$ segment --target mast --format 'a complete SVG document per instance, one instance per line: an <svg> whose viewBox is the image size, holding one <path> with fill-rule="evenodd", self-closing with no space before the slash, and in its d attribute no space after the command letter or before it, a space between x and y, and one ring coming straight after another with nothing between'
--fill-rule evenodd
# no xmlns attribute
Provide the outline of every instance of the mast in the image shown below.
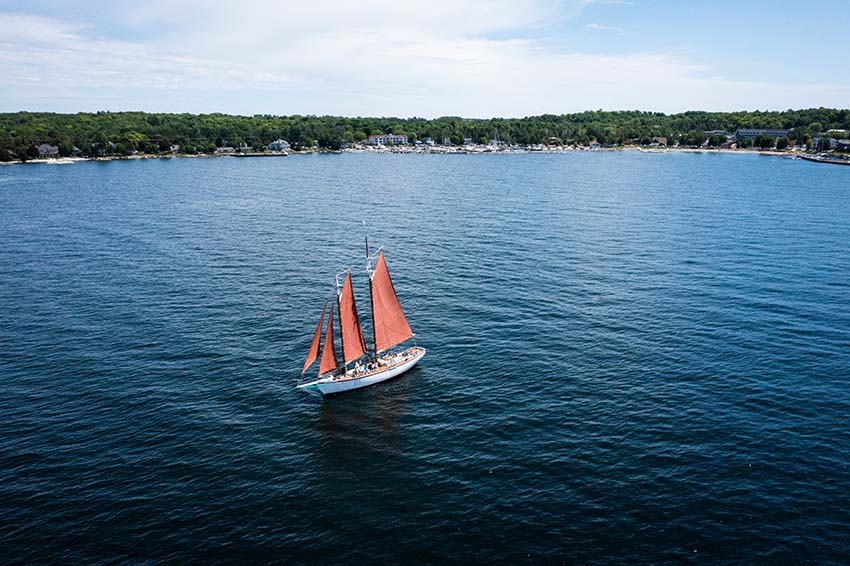
<svg viewBox="0 0 850 566"><path fill-rule="evenodd" d="M337 290L336 295L337 309L339 321L338 320L339 328L340 339L343 355L343 375L347 374L347 362L345 358L345 343L344 332L342 322L342 308L340 300L340 292L339 288L338 275L337 278Z"/></svg>
<svg viewBox="0 0 850 566"><path fill-rule="evenodd" d="M338 301L340 332L342 338L344 364L350 363L361 357L367 350L359 320L350 271L348 270L337 275ZM343 283L340 290L339 277L345 275Z"/></svg>
<svg viewBox="0 0 850 566"><path fill-rule="evenodd" d="M366 222L363 221L365 241L366 245L366 269L369 280L369 298L372 321L373 347L374 345L373 356L373 360L377 365L378 357L376 335L376 323L374 306L374 302L372 296L372 273L369 250L368 235L366 231Z"/></svg>
<svg viewBox="0 0 850 566"><path fill-rule="evenodd" d="M368 238L368 234L366 230L366 223L364 219L363 223L365 242L366 253L367 267L367 272L368 270L369 247Z"/></svg>
<svg viewBox="0 0 850 566"><path fill-rule="evenodd" d="M377 343L376 332L376 320L375 315L374 302L372 298L372 281L371 274L369 278L370 298L370 308L372 317L373 351L373 360L377 365L378 359Z"/></svg>

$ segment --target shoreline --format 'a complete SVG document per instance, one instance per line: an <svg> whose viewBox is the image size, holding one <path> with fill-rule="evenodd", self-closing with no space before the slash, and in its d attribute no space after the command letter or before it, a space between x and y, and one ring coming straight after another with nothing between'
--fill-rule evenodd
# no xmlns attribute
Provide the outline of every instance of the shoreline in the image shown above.
<svg viewBox="0 0 850 566"><path fill-rule="evenodd" d="M628 146L592 149L572 147L515 147L495 150L479 146L467 147L405 147L375 148L367 146L340 150L295 151L287 153L209 154L180 154L156 155L152 154L88 157L41 158L24 161L19 160L6 162L0 162L0 166L9 165L40 164L60 165L91 161L100 162L157 159L208 159L225 158L282 157L302 155L360 153L434 155L491 155L520 154L564 154L582 152L601 152L634 151L642 153L695 153L718 154L751 154L769 156L803 158L813 162L829 162L842 164L839 158L831 160L814 159L815 155L793 150L771 150L749 149L676 147L672 148L647 148L636 146Z"/></svg>

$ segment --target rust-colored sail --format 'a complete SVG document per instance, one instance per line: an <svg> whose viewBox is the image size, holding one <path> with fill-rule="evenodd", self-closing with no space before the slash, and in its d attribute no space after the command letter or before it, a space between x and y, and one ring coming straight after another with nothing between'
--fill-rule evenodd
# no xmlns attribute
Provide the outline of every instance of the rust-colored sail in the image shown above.
<svg viewBox="0 0 850 566"><path fill-rule="evenodd" d="M302 374L312 365L318 357L321 334L324 318L327 307L327 301L323 307L320 319L316 328L308 354L307 358L303 367Z"/></svg>
<svg viewBox="0 0 850 566"><path fill-rule="evenodd" d="M376 352L380 352L408 339L414 335L410 328L397 297L382 251L378 255L371 283L372 305Z"/></svg>
<svg viewBox="0 0 850 566"><path fill-rule="evenodd" d="M344 363L348 363L360 357L366 353L366 347L356 308L350 272L348 273L339 298L339 314Z"/></svg>
<svg viewBox="0 0 850 566"><path fill-rule="evenodd" d="M320 375L331 371L337 368L338 366L335 353L333 333L333 329L334 309L333 302L331 302L330 315L328 321L320 364L319 373Z"/></svg>

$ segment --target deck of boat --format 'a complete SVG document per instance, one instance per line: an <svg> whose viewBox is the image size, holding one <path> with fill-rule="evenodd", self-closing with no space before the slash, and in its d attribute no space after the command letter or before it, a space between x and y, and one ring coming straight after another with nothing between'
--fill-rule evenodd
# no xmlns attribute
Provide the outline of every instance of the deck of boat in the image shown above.
<svg viewBox="0 0 850 566"><path fill-rule="evenodd" d="M415 358L424 352L424 348L414 346L391 356L384 358L379 358L379 363L376 367L359 372L352 370L345 374L333 378L331 381L335 382L352 380L372 376L390 370ZM389 362L381 364L382 361Z"/></svg>

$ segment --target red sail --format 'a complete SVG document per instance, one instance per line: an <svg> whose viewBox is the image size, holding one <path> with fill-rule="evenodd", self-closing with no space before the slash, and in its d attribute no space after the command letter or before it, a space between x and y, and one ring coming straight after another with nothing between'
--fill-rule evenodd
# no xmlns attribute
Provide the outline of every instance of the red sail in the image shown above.
<svg viewBox="0 0 850 566"><path fill-rule="evenodd" d="M360 357L366 353L366 347L356 308L350 273L348 273L339 298L339 314L344 363L348 363Z"/></svg>
<svg viewBox="0 0 850 566"><path fill-rule="evenodd" d="M371 283L372 304L376 351L380 352L408 339L414 335L410 328L397 297L382 251L378 256Z"/></svg>
<svg viewBox="0 0 850 566"><path fill-rule="evenodd" d="M322 355L320 362L319 375L332 371L338 367L338 365L335 354L333 332L334 307L332 301L325 337Z"/></svg>
<svg viewBox="0 0 850 566"><path fill-rule="evenodd" d="M307 370L312 363L318 358L321 333L322 327L327 306L327 302L326 301L320 319L316 328L308 354L307 358L303 367L302 374Z"/></svg>

